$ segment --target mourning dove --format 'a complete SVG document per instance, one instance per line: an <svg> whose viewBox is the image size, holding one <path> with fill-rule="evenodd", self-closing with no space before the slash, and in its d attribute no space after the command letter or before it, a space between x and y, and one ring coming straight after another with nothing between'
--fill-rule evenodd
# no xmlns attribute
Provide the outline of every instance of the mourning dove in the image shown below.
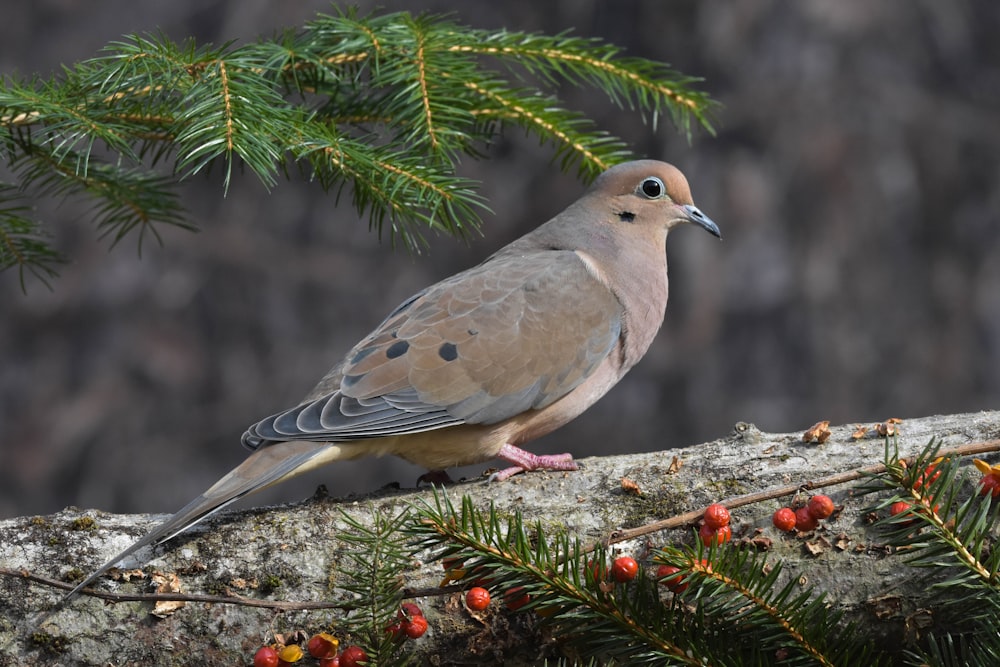
<svg viewBox="0 0 1000 667"><path fill-rule="evenodd" d="M409 297L341 360L299 405L251 425L241 439L254 453L207 491L84 580L60 602L60 606L118 562L144 546L176 535L215 511L248 494L333 461L393 454L433 471L500 458L513 465L492 476L499 481L519 472L540 469L573 470L577 467L570 454L536 456L519 447L573 420L614 386L646 352L662 323L668 295L665 241L671 228L690 222L721 238L718 227L693 204L687 181L678 169L663 162L644 160L617 165L599 176L582 197L549 221L495 253L480 265L448 278Z"/></svg>

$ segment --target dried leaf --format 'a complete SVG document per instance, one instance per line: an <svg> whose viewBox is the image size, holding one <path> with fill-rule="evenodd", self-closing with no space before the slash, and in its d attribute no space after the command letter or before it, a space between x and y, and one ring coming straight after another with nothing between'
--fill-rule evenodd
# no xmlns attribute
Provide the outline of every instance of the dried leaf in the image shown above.
<svg viewBox="0 0 1000 667"><path fill-rule="evenodd" d="M855 424L855 430L852 434L851 439L858 440L864 438L868 432L868 428L862 424Z"/></svg>
<svg viewBox="0 0 1000 667"><path fill-rule="evenodd" d="M832 432L829 428L830 421L824 420L817 423L804 432L802 438L803 442L810 443L815 442L822 445L830 436Z"/></svg>
<svg viewBox="0 0 1000 667"><path fill-rule="evenodd" d="M897 435L899 431L896 423L891 423L889 421L876 424L873 428L880 437L889 437Z"/></svg>
<svg viewBox="0 0 1000 667"><path fill-rule="evenodd" d="M932 611L927 609L918 609L904 619L905 636L908 643L915 643L920 640L924 630L933 626L934 622Z"/></svg>
<svg viewBox="0 0 1000 667"><path fill-rule="evenodd" d="M667 474L674 474L680 471L683 464L682 460L677 456L673 456L672 460L667 470Z"/></svg>
<svg viewBox="0 0 1000 667"><path fill-rule="evenodd" d="M159 572L154 572L151 578L156 587L156 593L177 593L181 592L181 581L175 573L167 574ZM156 603L151 613L160 618L165 618L186 605L184 601L177 601L161 600Z"/></svg>
<svg viewBox="0 0 1000 667"><path fill-rule="evenodd" d="M870 599L867 603L878 620L885 620L901 613L902 603L900 596L892 595L886 595Z"/></svg>
<svg viewBox="0 0 1000 667"><path fill-rule="evenodd" d="M825 537L820 536L813 540L807 541L804 544L805 549L810 555L817 556L829 550L832 545Z"/></svg>
<svg viewBox="0 0 1000 667"><path fill-rule="evenodd" d="M626 477L622 477L620 482L622 490L627 494L636 496L640 496L642 493L639 485L634 481Z"/></svg>

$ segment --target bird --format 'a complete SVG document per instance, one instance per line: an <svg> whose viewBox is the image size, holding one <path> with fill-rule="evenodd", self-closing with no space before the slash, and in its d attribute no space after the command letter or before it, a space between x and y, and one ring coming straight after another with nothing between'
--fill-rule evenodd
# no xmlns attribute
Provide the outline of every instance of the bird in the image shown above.
<svg viewBox="0 0 1000 667"><path fill-rule="evenodd" d="M668 296L666 241L669 230L690 222L721 239L720 228L694 205L687 180L678 168L656 160L638 160L615 165L599 175L581 197L553 218L489 256L484 262L421 290L401 303L328 372L302 402L251 425L241 439L252 452L247 459L194 500L85 578L56 604L58 609L124 559L149 544L166 541L243 496L329 463L367 456L395 455L435 472L498 458L511 464L490 478L499 482L521 472L543 469L566 471L578 469L571 454L534 455L520 446L570 422L605 394L644 356L663 322Z"/></svg>

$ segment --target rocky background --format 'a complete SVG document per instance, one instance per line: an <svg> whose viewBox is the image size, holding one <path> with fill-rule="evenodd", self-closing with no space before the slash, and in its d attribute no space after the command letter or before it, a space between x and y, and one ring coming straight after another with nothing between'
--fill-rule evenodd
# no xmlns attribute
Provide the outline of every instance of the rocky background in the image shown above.
<svg viewBox="0 0 1000 667"><path fill-rule="evenodd" d="M527 2L381 0L387 10L450 12L472 26L597 36L706 80L703 87L725 106L716 114L717 138L700 131L690 145L665 124L656 132L591 91L566 90L566 101L631 142L637 154L674 161L687 173L698 205L723 227L725 243L688 228L670 237L671 301L665 328L642 364L587 415L532 447L536 452L572 451L581 456L667 449L725 436L740 419L773 431L793 431L825 418L837 423L988 409L1000 401L1000 4L992 0L912 3L901 0L778 1L658 0ZM426 254L415 258L378 241L354 212L306 183L283 183L269 194L249 174L238 178L225 198L218 174L186 183L183 196L199 234L163 229L164 245L146 244L140 260L132 238L111 252L89 224L85 206L39 204L71 262L50 290L33 283L23 296L15 273L0 274L0 516L49 513L69 504L115 511L171 512L213 482L244 456L238 438L247 424L297 401L342 353L412 291L472 264L557 212L583 189L550 161L551 151L511 131L484 162L467 161L462 172L480 179L495 215L486 217L483 237L467 245L449 238L435 238ZM176 40L250 40L332 9L327 1L174 0L167 2L36 0L5 12L0 27L0 73L48 76L128 33L160 31ZM343 463L253 501L302 498L323 481L335 495L413 481L420 471L400 461Z"/></svg>

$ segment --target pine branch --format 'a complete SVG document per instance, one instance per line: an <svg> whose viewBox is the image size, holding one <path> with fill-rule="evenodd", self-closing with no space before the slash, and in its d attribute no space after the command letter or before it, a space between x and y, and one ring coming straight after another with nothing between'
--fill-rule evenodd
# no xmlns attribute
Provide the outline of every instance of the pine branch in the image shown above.
<svg viewBox="0 0 1000 667"><path fill-rule="evenodd" d="M100 56L68 68L52 79L6 80L0 87L0 123L7 127L6 158L20 180L0 193L0 208L17 214L0 214L0 230L8 238L0 266L51 278L55 262L41 223L31 220L23 201L50 195L91 200L99 229L116 243L138 229L140 242L163 224L193 228L184 218L174 190L177 181L221 167L223 192L229 187L236 167L245 166L270 188L294 166L328 190L351 189L353 205L373 229L418 250L428 228L462 236L477 229L485 206L476 182L456 176L457 161L464 155L479 157L506 127L519 127L552 147L564 170L574 166L586 180L630 156L625 144L562 104L554 92L565 83L601 91L612 103L649 117L654 125L664 112L688 135L693 120L711 131L707 117L714 104L693 86L697 82L653 61L621 56L619 48L593 39L472 29L438 16L399 13L361 17L351 12L333 16L320 15L301 28L250 44L196 45L192 40L179 45L161 35L135 36L109 45Z"/></svg>
<svg viewBox="0 0 1000 667"><path fill-rule="evenodd" d="M698 549L665 548L655 554L656 561L680 567L682 576L687 573L685 581L690 587L681 594L681 600L697 600L697 613L711 619L711 631L729 638L733 646L741 646L746 653L742 659L750 661L757 652L764 651L768 664L780 656L781 664L809 664L834 665L877 664L872 645L857 636L857 627L841 624L842 613L832 611L824 595L802 588L796 579L784 575L781 563L769 562L765 556L746 549L716 548L704 550L697 541Z"/></svg>
<svg viewBox="0 0 1000 667"><path fill-rule="evenodd" d="M385 632L398 612L402 601L403 575L411 562L404 540L402 528L411 518L406 509L391 517L375 512L368 523L363 523L344 512L341 516L351 529L340 535L341 540L352 546L344 552L342 588L354 595L354 601L346 606L349 614L341 620L348 634L357 638L374 665L408 665L408 659L401 651L401 644Z"/></svg>
<svg viewBox="0 0 1000 667"><path fill-rule="evenodd" d="M794 579L777 588L782 575L780 565L771 565L755 553L733 549L693 550L667 549L656 552L654 563L676 564L690 589L662 603L656 581L641 569L639 576L626 584L607 583L606 552L601 546L588 555L578 542L563 534L547 535L540 521L527 531L519 513L509 516L505 526L494 507L484 514L477 512L466 496L459 512L444 495L436 493L434 505L418 508L418 522L410 527L419 548L435 550L435 558L451 563L462 562L448 579L473 580L514 597L528 596L523 608L535 610L560 640L573 643L575 651L586 657L629 664L768 664L779 654L784 664L850 665L873 662L872 645L851 639L857 628L841 626L841 615L831 611L823 596L807 590L792 595L800 586ZM724 646L717 641L718 636L728 637Z"/></svg>
<svg viewBox="0 0 1000 667"><path fill-rule="evenodd" d="M19 201L20 195L16 187L9 184L0 184L0 270L17 266L22 291L26 290L25 273L30 274L49 287L49 279L57 275L55 265L62 263L66 260L48 245L48 234L39 223L28 215L30 208Z"/></svg>
<svg viewBox="0 0 1000 667"><path fill-rule="evenodd" d="M995 664L995 657L1000 654L1000 635L995 631L1000 623L1000 550L996 549L995 528L998 517L998 506L989 493L969 492L968 478L958 475L963 461L954 454L941 455L941 443L933 438L911 466L899 458L895 442L887 440L885 458L886 471L872 479L863 490L874 493L889 493L865 511L884 512L893 506L895 512L877 523L885 532L887 542L905 555L908 565L928 569L927 586L938 593L935 614L955 626L957 632L928 637L924 654L913 654L914 664Z"/></svg>

